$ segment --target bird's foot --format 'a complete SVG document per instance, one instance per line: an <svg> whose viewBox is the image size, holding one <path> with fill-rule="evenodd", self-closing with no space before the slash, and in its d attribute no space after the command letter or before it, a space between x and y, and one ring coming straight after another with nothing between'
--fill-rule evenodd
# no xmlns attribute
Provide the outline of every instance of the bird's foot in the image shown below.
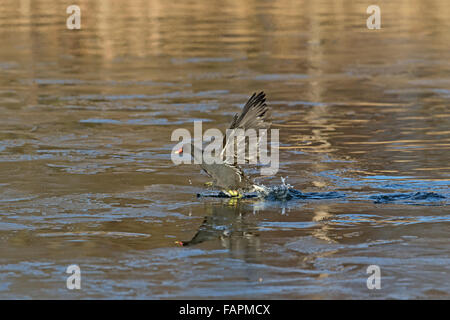
<svg viewBox="0 0 450 320"><path fill-rule="evenodd" d="M204 185L208 187L212 187L213 186L213 182L211 181L207 182L205 182Z"/></svg>
<svg viewBox="0 0 450 320"><path fill-rule="evenodd" d="M229 196L229 197L234 198L241 198L244 196L237 190L228 190L223 192Z"/></svg>
<svg viewBox="0 0 450 320"><path fill-rule="evenodd" d="M228 206L234 208L237 206L240 201L240 198L235 197L231 197L233 198L229 198L226 202L223 202Z"/></svg>

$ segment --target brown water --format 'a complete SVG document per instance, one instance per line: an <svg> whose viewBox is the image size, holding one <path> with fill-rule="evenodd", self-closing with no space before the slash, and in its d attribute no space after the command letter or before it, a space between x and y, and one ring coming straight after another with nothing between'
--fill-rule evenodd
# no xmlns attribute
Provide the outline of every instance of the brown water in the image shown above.
<svg viewBox="0 0 450 320"><path fill-rule="evenodd" d="M449 190L450 174L450 4L447 0L381 1L382 30L366 29L368 1L131 1L77 1L82 11L82 30L66 30L66 1L4 1L0 2L0 298L314 298L450 298ZM175 166L170 160L172 130L179 128L193 129L193 120L204 120L204 126L224 129L252 92L265 90L273 112L274 128L280 128L280 170L276 176L262 180L265 185L278 185L282 176L298 191L319 193L315 198L284 201L227 200L196 198L207 178L196 166ZM67 290L65 269L72 264L80 265L82 290ZM381 290L367 290L367 266L374 264L381 268ZM177 247L173 241L195 238L191 247ZM340 198L326 198L331 191Z"/></svg>

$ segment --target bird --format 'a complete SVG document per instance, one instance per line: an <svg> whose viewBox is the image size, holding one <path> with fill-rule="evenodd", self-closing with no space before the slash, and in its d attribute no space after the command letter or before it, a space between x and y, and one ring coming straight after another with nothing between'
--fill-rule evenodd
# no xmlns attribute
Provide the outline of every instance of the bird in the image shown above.
<svg viewBox="0 0 450 320"><path fill-rule="evenodd" d="M221 157L222 162L207 164L200 160L198 162L203 171L214 180L207 185L219 188L229 197L234 198L242 198L245 192L265 192L265 187L256 184L248 177L244 173L242 169L237 163L237 153L243 150L233 150L234 153L231 161L224 158L223 152L216 157ZM229 127L230 132L236 132L237 129L254 129L255 131L259 129L269 129L271 125L269 108L266 103L266 94L262 91L257 94L255 93L250 97L240 113L235 114ZM178 154L189 153L194 159L199 155L203 155L203 149L200 150L191 142L182 145L180 149L174 152ZM224 137L223 146L225 151L230 140ZM256 154L249 154L247 160L252 157L256 157Z"/></svg>

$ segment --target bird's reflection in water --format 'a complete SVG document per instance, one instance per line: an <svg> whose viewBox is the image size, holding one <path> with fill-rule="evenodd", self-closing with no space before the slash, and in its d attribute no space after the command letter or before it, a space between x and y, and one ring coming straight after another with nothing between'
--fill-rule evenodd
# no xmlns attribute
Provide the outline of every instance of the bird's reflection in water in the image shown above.
<svg viewBox="0 0 450 320"><path fill-rule="evenodd" d="M225 202L215 203L205 203L207 215L191 240L182 242L182 246L188 246L197 245L205 242L219 240L222 246L230 251L239 252L259 251L260 246L260 242L257 230L257 222L247 218L253 212L250 205L236 199L232 199Z"/></svg>

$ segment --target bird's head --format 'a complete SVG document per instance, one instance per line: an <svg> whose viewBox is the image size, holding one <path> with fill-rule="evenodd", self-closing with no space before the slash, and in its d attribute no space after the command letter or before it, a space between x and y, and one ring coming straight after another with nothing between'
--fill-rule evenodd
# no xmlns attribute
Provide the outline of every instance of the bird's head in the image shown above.
<svg viewBox="0 0 450 320"><path fill-rule="evenodd" d="M175 154L182 155L185 153L186 154L191 154L193 152L194 148L192 145L192 143L186 143L182 145L178 150L174 151Z"/></svg>
<svg viewBox="0 0 450 320"><path fill-rule="evenodd" d="M174 152L177 154L183 154L183 147L182 147L176 151Z"/></svg>

